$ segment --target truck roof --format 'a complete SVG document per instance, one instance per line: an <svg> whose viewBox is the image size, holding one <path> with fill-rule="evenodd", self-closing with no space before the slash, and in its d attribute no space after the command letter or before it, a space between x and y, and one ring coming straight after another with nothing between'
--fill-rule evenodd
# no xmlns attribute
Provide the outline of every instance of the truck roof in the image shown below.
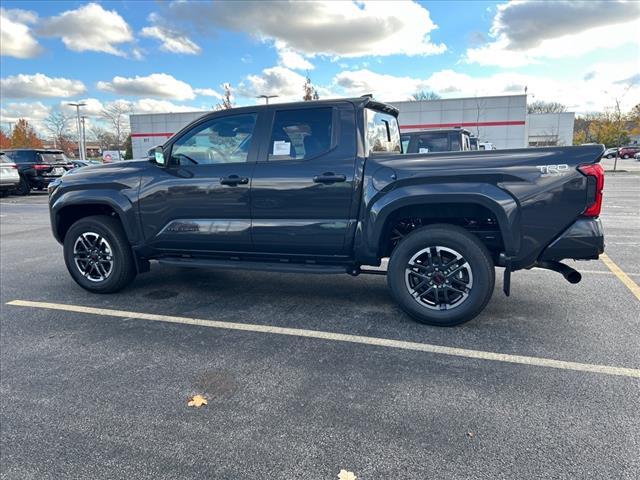
<svg viewBox="0 0 640 480"><path fill-rule="evenodd" d="M303 101L279 103L274 103L262 105L256 105L241 107L236 107L230 110L239 111L261 109L261 110L297 107L304 107L322 105L329 106L338 103L348 102L352 104L357 108L370 108L390 114L397 117L400 111L394 106L374 100L371 95L365 95L360 97L343 98L325 99L321 100ZM212 112L207 112L206 115L218 112L216 111Z"/></svg>
<svg viewBox="0 0 640 480"><path fill-rule="evenodd" d="M465 133L471 137L471 132L465 128L457 127L451 128L437 128L433 129L415 130L410 131L406 132L402 132L402 135L414 134L435 133L449 133L453 132L456 133L460 132Z"/></svg>

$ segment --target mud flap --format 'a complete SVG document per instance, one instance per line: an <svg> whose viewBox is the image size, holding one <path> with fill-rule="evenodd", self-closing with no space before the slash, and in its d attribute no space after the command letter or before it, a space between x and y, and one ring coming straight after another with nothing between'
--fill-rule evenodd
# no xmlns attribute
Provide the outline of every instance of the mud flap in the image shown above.
<svg viewBox="0 0 640 480"><path fill-rule="evenodd" d="M503 291L506 296L510 296L510 292L511 272L512 272L510 262L508 262L506 266L505 265L503 280Z"/></svg>

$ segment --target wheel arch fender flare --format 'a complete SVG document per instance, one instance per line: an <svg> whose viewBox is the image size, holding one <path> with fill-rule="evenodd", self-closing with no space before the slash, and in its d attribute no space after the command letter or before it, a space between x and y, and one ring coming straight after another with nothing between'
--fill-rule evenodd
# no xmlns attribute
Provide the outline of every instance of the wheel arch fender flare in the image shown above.
<svg viewBox="0 0 640 480"><path fill-rule="evenodd" d="M515 255L520 247L520 209L518 201L507 192L494 185L485 183L439 183L402 186L375 196L365 209L356 233L356 246L363 261L371 261L373 257L378 258L379 252L387 223L391 216L401 208L413 206L434 206L438 204L472 204L484 207L493 213L500 229L507 255Z"/></svg>
<svg viewBox="0 0 640 480"><path fill-rule="evenodd" d="M62 220L63 210L69 207L104 206L109 208L117 214L130 244L135 244L140 240L141 236L134 205L129 198L120 192L109 189L95 189L90 191L84 190L79 190L64 192L51 204L50 209L51 221L54 235L59 242L62 242L59 228Z"/></svg>

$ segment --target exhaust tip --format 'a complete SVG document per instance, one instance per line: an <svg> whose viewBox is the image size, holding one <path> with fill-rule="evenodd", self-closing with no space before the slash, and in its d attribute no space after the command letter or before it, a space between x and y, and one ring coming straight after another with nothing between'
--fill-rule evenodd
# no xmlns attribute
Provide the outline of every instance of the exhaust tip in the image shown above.
<svg viewBox="0 0 640 480"><path fill-rule="evenodd" d="M582 278L582 277L580 273L574 270L575 271L568 272L565 276L566 280L570 283L572 284L576 284L580 282Z"/></svg>

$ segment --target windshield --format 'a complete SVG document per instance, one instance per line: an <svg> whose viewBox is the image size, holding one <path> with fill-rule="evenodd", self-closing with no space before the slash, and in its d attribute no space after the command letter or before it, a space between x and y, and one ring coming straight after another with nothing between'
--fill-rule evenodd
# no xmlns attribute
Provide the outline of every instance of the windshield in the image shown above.
<svg viewBox="0 0 640 480"><path fill-rule="evenodd" d="M47 152L43 153L40 153L40 157L44 163L68 163L69 161L65 154L61 152Z"/></svg>

